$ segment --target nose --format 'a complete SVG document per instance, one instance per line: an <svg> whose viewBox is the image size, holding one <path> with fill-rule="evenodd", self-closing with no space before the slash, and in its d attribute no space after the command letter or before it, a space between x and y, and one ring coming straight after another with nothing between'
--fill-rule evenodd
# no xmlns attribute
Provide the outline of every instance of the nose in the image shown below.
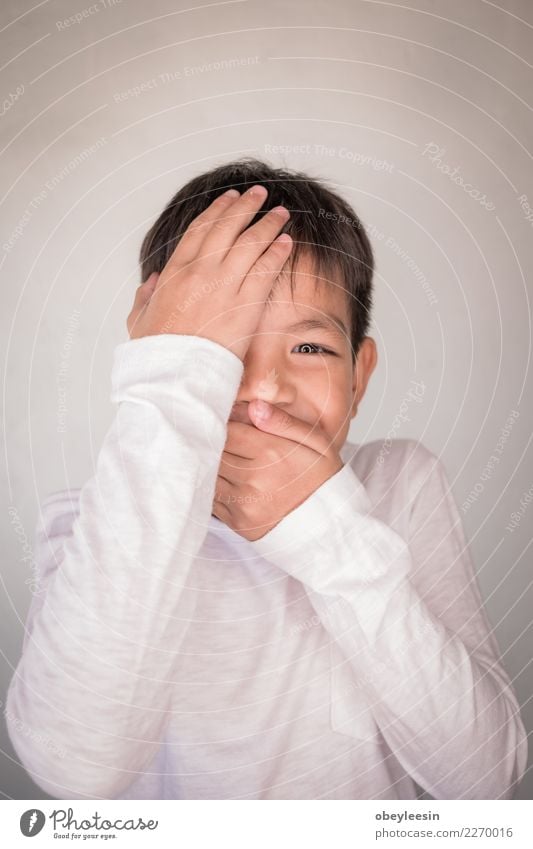
<svg viewBox="0 0 533 849"><path fill-rule="evenodd" d="M250 347L244 359L244 370L237 396L236 403L248 403L255 399L262 399L278 406L290 405L294 403L296 396L296 388L290 377L288 369L281 360L273 351L259 354L256 348L253 352Z"/></svg>

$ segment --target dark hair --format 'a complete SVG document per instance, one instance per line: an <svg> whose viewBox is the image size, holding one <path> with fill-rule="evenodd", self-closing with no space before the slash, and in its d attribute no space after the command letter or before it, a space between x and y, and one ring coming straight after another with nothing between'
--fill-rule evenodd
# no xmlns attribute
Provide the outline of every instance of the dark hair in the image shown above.
<svg viewBox="0 0 533 849"><path fill-rule="evenodd" d="M367 333L372 305L372 281L374 261L371 245L360 220L350 205L328 186L322 178L311 178L306 173L271 167L258 159L246 157L217 167L193 178L177 192L145 236L140 251L141 274L143 282L154 272L162 271L186 228L216 197L229 188L237 188L241 193L254 184L264 184L269 193L261 209L248 226L255 223L271 208L281 204L290 210L291 217L280 232L288 232L294 240L293 249L287 263L289 267L292 293L294 292L292 272L303 250L312 258L312 272L318 286L322 282L340 281L348 296L350 315L352 358L356 356L363 338Z"/></svg>

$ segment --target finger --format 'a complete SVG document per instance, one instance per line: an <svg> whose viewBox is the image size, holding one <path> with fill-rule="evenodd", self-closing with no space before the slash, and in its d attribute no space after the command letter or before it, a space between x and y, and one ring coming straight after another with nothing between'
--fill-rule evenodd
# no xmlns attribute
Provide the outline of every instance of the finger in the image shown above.
<svg viewBox="0 0 533 849"><path fill-rule="evenodd" d="M138 286L135 294L134 303L127 320L128 333L132 331L136 322L152 296L158 280L159 276L158 272L152 272L145 282Z"/></svg>
<svg viewBox="0 0 533 849"><path fill-rule="evenodd" d="M260 399L253 399L248 406L248 412L256 427L266 433L284 438L307 447L323 455L327 453L331 443L329 439L317 423L311 424L295 417L278 407ZM266 412L265 416L260 414Z"/></svg>
<svg viewBox="0 0 533 849"><path fill-rule="evenodd" d="M252 461L231 453L224 450L222 453L218 473L230 483L236 484L244 481L249 476Z"/></svg>
<svg viewBox="0 0 533 849"><path fill-rule="evenodd" d="M228 477L227 476L222 474L219 469L217 478L217 482L220 487L221 482L223 482L227 485L230 486L234 485L233 481ZM216 491L220 494L220 488Z"/></svg>
<svg viewBox="0 0 533 849"><path fill-rule="evenodd" d="M232 271L243 278L257 261L270 247L277 236L290 218L290 212L281 205L268 212L254 225L246 229L236 241L225 260L226 265L231 264Z"/></svg>
<svg viewBox="0 0 533 849"><path fill-rule="evenodd" d="M233 405L228 421L236 421L249 424L252 424L251 420L249 417L247 409L248 407L248 402L237 402Z"/></svg>
<svg viewBox="0 0 533 849"><path fill-rule="evenodd" d="M215 256L219 262L223 262L234 245L235 241L239 235L251 222L265 201L268 193L266 189L259 185L254 185L236 200L231 205L224 216L220 216L206 233L200 246L197 259L204 259Z"/></svg>
<svg viewBox="0 0 533 849"><path fill-rule="evenodd" d="M134 308L142 308L149 300L152 295L157 283L160 274L156 272L152 272L144 283L140 284L138 287L135 295Z"/></svg>
<svg viewBox="0 0 533 849"><path fill-rule="evenodd" d="M283 233L275 239L272 243L253 265L245 276L240 288L239 293L246 303L254 304L261 300L266 300L276 279L280 275L293 247L293 241L288 234Z"/></svg>
<svg viewBox="0 0 533 849"><path fill-rule="evenodd" d="M230 453L244 460L254 460L260 452L261 446L257 440L258 437L265 441L267 437L250 421L246 423L233 421L229 421L227 425L226 439L224 449Z"/></svg>
<svg viewBox="0 0 533 849"><path fill-rule="evenodd" d="M229 524L231 514L229 508L224 504L218 500L214 499L212 506L212 515L216 516L219 520L224 522L225 524Z"/></svg>
<svg viewBox="0 0 533 849"><path fill-rule="evenodd" d="M217 478L215 492L213 502L213 508L224 507L227 511L233 499L234 502L237 492L237 488L223 477L219 475Z"/></svg>
<svg viewBox="0 0 533 849"><path fill-rule="evenodd" d="M169 263L176 264L182 267L195 258L206 235L213 223L225 215L226 211L241 196L236 189L229 189L214 199L205 210L193 219L182 235L173 253L169 259Z"/></svg>

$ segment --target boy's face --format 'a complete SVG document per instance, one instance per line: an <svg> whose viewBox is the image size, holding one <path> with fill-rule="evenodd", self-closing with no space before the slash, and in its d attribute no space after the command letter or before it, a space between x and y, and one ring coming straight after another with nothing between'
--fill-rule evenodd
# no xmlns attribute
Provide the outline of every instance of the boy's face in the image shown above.
<svg viewBox="0 0 533 849"><path fill-rule="evenodd" d="M290 281L287 271L279 276L272 290L272 300L267 303L244 360L244 371L235 404L246 404L256 398L262 398L309 424L316 424L328 437L331 445L340 451L346 439L351 420L355 415L377 360L376 346L373 338L365 337L358 353L356 363L352 363L348 295L342 286L321 282L316 290L309 256L304 254L299 260L294 273L294 303L291 296ZM323 322L325 327L292 327L297 323L308 320Z"/></svg>

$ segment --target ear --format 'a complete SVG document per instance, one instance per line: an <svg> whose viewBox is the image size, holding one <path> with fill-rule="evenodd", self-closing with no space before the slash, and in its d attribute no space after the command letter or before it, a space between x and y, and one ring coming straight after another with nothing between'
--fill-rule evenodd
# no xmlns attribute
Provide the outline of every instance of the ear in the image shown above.
<svg viewBox="0 0 533 849"><path fill-rule="evenodd" d="M353 396L351 415L351 419L357 414L358 406L362 399L365 393L367 385L377 363L377 347L373 338L366 336L362 341L353 368L353 382L352 386Z"/></svg>

